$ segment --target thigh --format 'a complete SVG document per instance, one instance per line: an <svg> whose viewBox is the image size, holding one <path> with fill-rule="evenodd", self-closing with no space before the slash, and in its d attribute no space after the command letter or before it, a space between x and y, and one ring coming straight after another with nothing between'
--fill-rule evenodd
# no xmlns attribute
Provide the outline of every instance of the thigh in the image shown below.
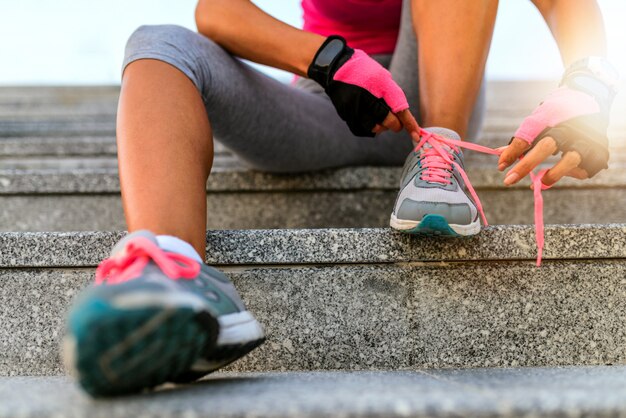
<svg viewBox="0 0 626 418"><path fill-rule="evenodd" d="M205 60L208 83L203 86L202 92L209 118L216 138L251 166L261 170L273 172L297 172L352 165L393 165L402 163L412 143L407 137L386 135L373 138L362 138L354 136L337 114L334 107L326 95L297 88L280 82L256 70L228 53L204 37L209 60Z"/></svg>
<svg viewBox="0 0 626 418"><path fill-rule="evenodd" d="M289 172L306 171L350 165L375 164L400 164L410 146L410 141L402 141L388 135L372 138L359 138L354 136L337 114L332 104L326 95L293 87L279 82L256 70L228 53L216 43L197 33L181 27L169 25L140 27L131 37L127 45L124 66L137 59L157 59L171 64L190 78L201 94L214 135L221 142L252 167L270 172Z"/></svg>

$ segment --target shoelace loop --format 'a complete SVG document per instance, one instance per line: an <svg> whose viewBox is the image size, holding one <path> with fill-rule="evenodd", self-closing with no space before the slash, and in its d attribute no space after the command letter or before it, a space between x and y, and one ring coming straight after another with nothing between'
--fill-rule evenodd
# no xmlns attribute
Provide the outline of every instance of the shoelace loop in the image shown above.
<svg viewBox="0 0 626 418"><path fill-rule="evenodd" d="M200 264L194 260L181 254L166 252L161 249L149 239L142 237L137 237L126 245L123 254L106 259L100 263L96 271L96 285L106 282L110 284L118 284L129 280L138 277L146 266L151 260L155 262L166 276L173 280L184 279L193 279L199 274Z"/></svg>
<svg viewBox="0 0 626 418"><path fill-rule="evenodd" d="M424 170L420 176L420 179L432 183L439 183L445 185L451 184L452 170L453 166L450 160L444 156L440 155L439 151L430 143L431 147L425 150L422 150L422 156L421 163ZM423 148L428 141L425 137L422 142L416 149ZM451 147L453 151L458 151L457 147Z"/></svg>
<svg viewBox="0 0 626 418"><path fill-rule="evenodd" d="M457 169L476 204L484 225L488 226L481 202L468 177L463 167L454 160L449 154L453 151L458 151L458 148L464 148L479 152L500 156L504 149L494 149L476 144L447 138L420 128L420 141L415 148L415 152L420 151L426 144L430 144L431 147L423 152L424 159L423 166L425 167L423 180L450 185L453 167ZM533 183L534 202L535 236L537 247L537 266L541 265L544 243L543 198L541 192L550 188L541 182L548 169L542 169L536 174L531 171L530 176ZM450 151L445 149L441 144L446 144Z"/></svg>
<svg viewBox="0 0 626 418"><path fill-rule="evenodd" d="M415 148L416 152L422 149L427 143L432 147L424 151L425 159L424 163L425 173L424 180L433 179L444 184L450 184L450 179L452 175L452 167L456 168L460 174L474 201L478 210L484 225L488 227L488 224L481 202L470 181L463 167L451 157L450 152L458 150L458 148L465 148L480 152L496 155L500 155L501 151L493 149L472 143L467 143L462 141L446 138L420 128L420 135L421 139ZM448 152L441 144L445 144L451 149Z"/></svg>

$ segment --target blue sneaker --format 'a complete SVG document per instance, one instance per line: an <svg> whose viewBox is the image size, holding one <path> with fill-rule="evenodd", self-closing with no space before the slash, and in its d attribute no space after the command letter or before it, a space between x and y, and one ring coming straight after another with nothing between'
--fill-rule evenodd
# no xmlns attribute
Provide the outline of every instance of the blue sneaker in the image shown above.
<svg viewBox="0 0 626 418"><path fill-rule="evenodd" d="M136 392L168 382L188 382L220 368L245 355L264 341L264 334L261 326L247 310L230 280L221 272L182 255L165 251L160 248L154 235L146 231L139 231L127 236L116 245L110 258L103 261L96 272L96 282L77 299L69 313L63 347L63 360L85 391L95 397L122 395Z"/></svg>

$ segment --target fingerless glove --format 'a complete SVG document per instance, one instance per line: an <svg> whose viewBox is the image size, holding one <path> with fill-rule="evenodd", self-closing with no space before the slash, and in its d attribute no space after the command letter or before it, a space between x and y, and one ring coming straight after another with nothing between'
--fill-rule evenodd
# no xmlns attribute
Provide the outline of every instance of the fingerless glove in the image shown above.
<svg viewBox="0 0 626 418"><path fill-rule="evenodd" d="M330 36L321 46L308 70L308 76L322 86L334 105L340 117L346 122L352 133L358 136L373 137L372 129L378 124L382 123L390 111L394 113L410 108L403 90L393 81L390 72L361 50L350 48L341 36Z"/></svg>
<svg viewBox="0 0 626 418"><path fill-rule="evenodd" d="M521 125L514 136L534 145L544 137L552 137L561 152L575 151L579 153L582 159L579 167L585 169L590 177L607 168L609 156L607 132L610 110L616 91L615 84L610 81L608 76L602 77L588 65L590 58L573 64L565 73L558 89L549 94L546 98ZM610 65L604 60L605 67Z"/></svg>

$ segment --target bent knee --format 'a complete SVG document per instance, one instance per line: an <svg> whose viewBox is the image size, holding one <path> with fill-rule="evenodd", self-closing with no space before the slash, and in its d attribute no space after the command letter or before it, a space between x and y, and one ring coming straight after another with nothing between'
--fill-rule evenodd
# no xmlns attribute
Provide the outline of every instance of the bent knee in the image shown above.
<svg viewBox="0 0 626 418"><path fill-rule="evenodd" d="M198 34L186 28L175 25L143 25L134 31L129 38L126 45L125 54L128 59L140 55L152 55L156 56L163 55L179 55L188 49L184 47L193 43Z"/></svg>
<svg viewBox="0 0 626 418"><path fill-rule="evenodd" d="M123 69L132 62L141 59L153 59L165 62L177 68L190 78L201 92L206 91L208 81L210 81L210 65L218 55L225 55L225 51L211 40L198 33L183 27L175 25L143 25L134 31L127 42Z"/></svg>

